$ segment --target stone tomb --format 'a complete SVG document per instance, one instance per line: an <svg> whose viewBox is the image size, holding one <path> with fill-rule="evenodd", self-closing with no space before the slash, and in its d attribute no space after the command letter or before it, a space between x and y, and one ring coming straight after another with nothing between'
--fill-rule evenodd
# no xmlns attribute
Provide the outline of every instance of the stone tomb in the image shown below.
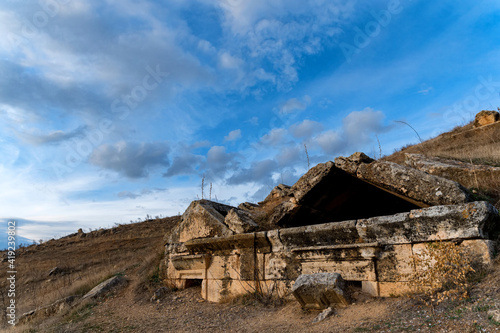
<svg viewBox="0 0 500 333"><path fill-rule="evenodd" d="M439 240L457 242L473 256L476 263L489 265L492 259L493 241L500 229L500 220L497 209L485 202L469 202L470 194L457 183L407 167L352 156L313 168L293 186L275 189L267 199L258 205L245 204L237 208L204 200L194 201L184 214L181 222L166 241L167 283L183 289L193 283L202 283L202 298L215 302L239 295L254 292L289 298L295 280L302 274L327 273L340 273L343 279L360 285L364 291L374 296L402 295L406 290L408 275L416 268L411 256L422 251L426 243ZM359 209L359 217L353 204L356 193L349 189L344 197L339 189L327 190L339 183L332 182L340 177L347 178L343 183L363 182L367 186L385 193L384 199L393 196L398 204L402 200L408 203L400 206L406 209L410 206L416 208L394 213L399 207L388 207L389 215L382 215L383 208L374 208L375 217L367 217L371 209ZM348 220L315 224L305 215L308 210L322 222L324 216L335 221L335 214L353 217ZM275 228L259 231L259 224L272 227L268 222L274 216ZM349 202L349 212L342 209L342 202ZM281 224L294 226L279 228ZM379 172L379 178L374 177L375 172Z"/></svg>

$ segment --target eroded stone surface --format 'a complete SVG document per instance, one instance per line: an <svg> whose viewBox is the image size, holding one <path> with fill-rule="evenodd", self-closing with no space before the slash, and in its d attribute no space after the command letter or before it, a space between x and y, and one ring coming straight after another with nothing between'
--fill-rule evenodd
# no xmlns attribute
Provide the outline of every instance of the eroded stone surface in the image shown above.
<svg viewBox="0 0 500 333"><path fill-rule="evenodd" d="M379 217L358 221L356 227L361 238L365 242L378 242L382 244L401 244L441 240L483 238L488 238L497 233L500 227L497 215L497 210L487 202L474 202L462 205L438 206L412 211L408 213Z"/></svg>
<svg viewBox="0 0 500 333"><path fill-rule="evenodd" d="M374 160L365 154L361 152L357 152L352 155L348 157L339 157L335 158L335 165L339 168L353 175L356 175L358 166L363 163L372 163Z"/></svg>
<svg viewBox="0 0 500 333"><path fill-rule="evenodd" d="M442 158L430 157L418 154L405 154L405 164L411 167L425 172L429 174L447 178L455 181L469 188L478 188L479 186L477 179L496 179L500 178L500 168L496 167L481 165L476 165L462 162L443 159Z"/></svg>
<svg viewBox="0 0 500 333"><path fill-rule="evenodd" d="M332 161L324 163L319 164L312 168L293 185L291 189L295 198L299 204L303 202L314 187L320 183L333 172L335 165Z"/></svg>
<svg viewBox="0 0 500 333"><path fill-rule="evenodd" d="M226 224L229 229L236 233L246 233L251 232L257 230L258 226L254 221L251 216L251 215L246 212L242 210L233 208L229 211L224 220L224 224Z"/></svg>
<svg viewBox="0 0 500 333"><path fill-rule="evenodd" d="M127 281L123 276L119 275L117 275L101 283L95 287L90 291L82 297L82 301L88 299L93 299L103 295L107 292L114 288L116 288L120 286L124 286L127 282Z"/></svg>
<svg viewBox="0 0 500 333"><path fill-rule="evenodd" d="M290 195L291 193L291 187L287 185L284 184L280 184L272 189L270 193L264 200L265 203L274 199L286 197Z"/></svg>
<svg viewBox="0 0 500 333"><path fill-rule="evenodd" d="M303 308L312 309L324 309L336 305L345 306L349 304L349 296L347 286L341 275L337 273L319 273L317 274L304 274L299 276L292 289L293 294Z"/></svg>
<svg viewBox="0 0 500 333"><path fill-rule="evenodd" d="M233 207L206 200L200 200L196 201L193 201L182 216L182 219L178 226L172 231L172 234L168 242L172 244L185 242L191 239L203 238L216 236L221 237L232 235L234 233L224 222L226 216Z"/></svg>
<svg viewBox="0 0 500 333"><path fill-rule="evenodd" d="M461 185L453 181L440 177L428 174L422 171L390 162L385 162L377 161L372 163L359 165L357 172L357 177L364 180L398 194L428 205L441 205L460 204L470 201L470 193Z"/></svg>

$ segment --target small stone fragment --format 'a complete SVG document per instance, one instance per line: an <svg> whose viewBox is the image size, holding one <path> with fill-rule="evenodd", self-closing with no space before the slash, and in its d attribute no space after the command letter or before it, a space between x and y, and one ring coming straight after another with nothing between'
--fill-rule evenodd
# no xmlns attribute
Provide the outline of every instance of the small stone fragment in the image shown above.
<svg viewBox="0 0 500 333"><path fill-rule="evenodd" d="M332 307L328 307L328 308L322 311L312 322L313 324L316 323L320 322L324 320L334 314L334 310Z"/></svg>

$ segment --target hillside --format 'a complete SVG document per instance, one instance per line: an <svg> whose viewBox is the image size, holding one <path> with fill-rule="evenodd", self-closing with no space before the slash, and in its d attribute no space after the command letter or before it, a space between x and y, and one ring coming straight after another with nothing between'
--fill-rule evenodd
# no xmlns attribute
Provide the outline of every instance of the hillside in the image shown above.
<svg viewBox="0 0 500 333"><path fill-rule="evenodd" d="M478 166L485 166L500 167L500 122L496 122L492 124L476 128L475 129L472 122L462 127L458 127L451 131L442 134L436 137L418 144L407 146L389 156L384 157L383 160L394 162L400 164L404 164L405 160L405 154L419 154L427 156L459 161L471 167ZM500 210L500 176L487 174L481 176L475 177L471 184L462 184L478 194L478 199L488 200Z"/></svg>
<svg viewBox="0 0 500 333"><path fill-rule="evenodd" d="M114 291L90 303L66 309L55 314L40 313L29 322L21 324L13 329L7 329L6 316L1 317L0 328L7 332L298 332L394 332L413 331L436 332L500 332L500 323L491 319L490 311L500 308L500 262L498 256L492 269L475 273L470 298L464 301L442 304L433 310L407 298L373 298L363 294L352 285L355 303L344 309L338 309L336 315L318 324L310 325L318 311L304 311L295 300L273 301L244 297L222 304L215 304L204 301L200 296L200 285L180 291L170 290L157 301L151 303L150 298L161 285L162 261L164 237L180 220L179 216L125 225L84 233L80 232L63 238L19 249L16 257L17 275L16 296L18 315L52 303L67 296L84 294L100 282L113 275L123 275L128 282L126 287ZM471 123L417 145L407 147L383 159L404 164L406 153L448 158L476 165L483 164L500 167L500 122L473 130ZM499 208L500 191L500 179L478 179L477 195L486 198ZM5 309L9 301L5 292L7 269L0 271L2 285L0 299ZM48 275L56 267L55 273Z"/></svg>

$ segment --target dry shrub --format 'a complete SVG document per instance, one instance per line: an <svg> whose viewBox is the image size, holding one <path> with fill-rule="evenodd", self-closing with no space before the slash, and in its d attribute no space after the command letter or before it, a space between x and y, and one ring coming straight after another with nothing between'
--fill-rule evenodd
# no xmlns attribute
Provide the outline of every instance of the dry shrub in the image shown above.
<svg viewBox="0 0 500 333"><path fill-rule="evenodd" d="M462 300L469 297L469 292L471 285L469 278L470 274L476 271L471 266L469 257L466 251L453 242L446 242L441 241L427 244L426 247L421 253L414 254L415 269L414 273L409 276L409 283L412 293L412 297L428 306L433 307L446 300Z"/></svg>

